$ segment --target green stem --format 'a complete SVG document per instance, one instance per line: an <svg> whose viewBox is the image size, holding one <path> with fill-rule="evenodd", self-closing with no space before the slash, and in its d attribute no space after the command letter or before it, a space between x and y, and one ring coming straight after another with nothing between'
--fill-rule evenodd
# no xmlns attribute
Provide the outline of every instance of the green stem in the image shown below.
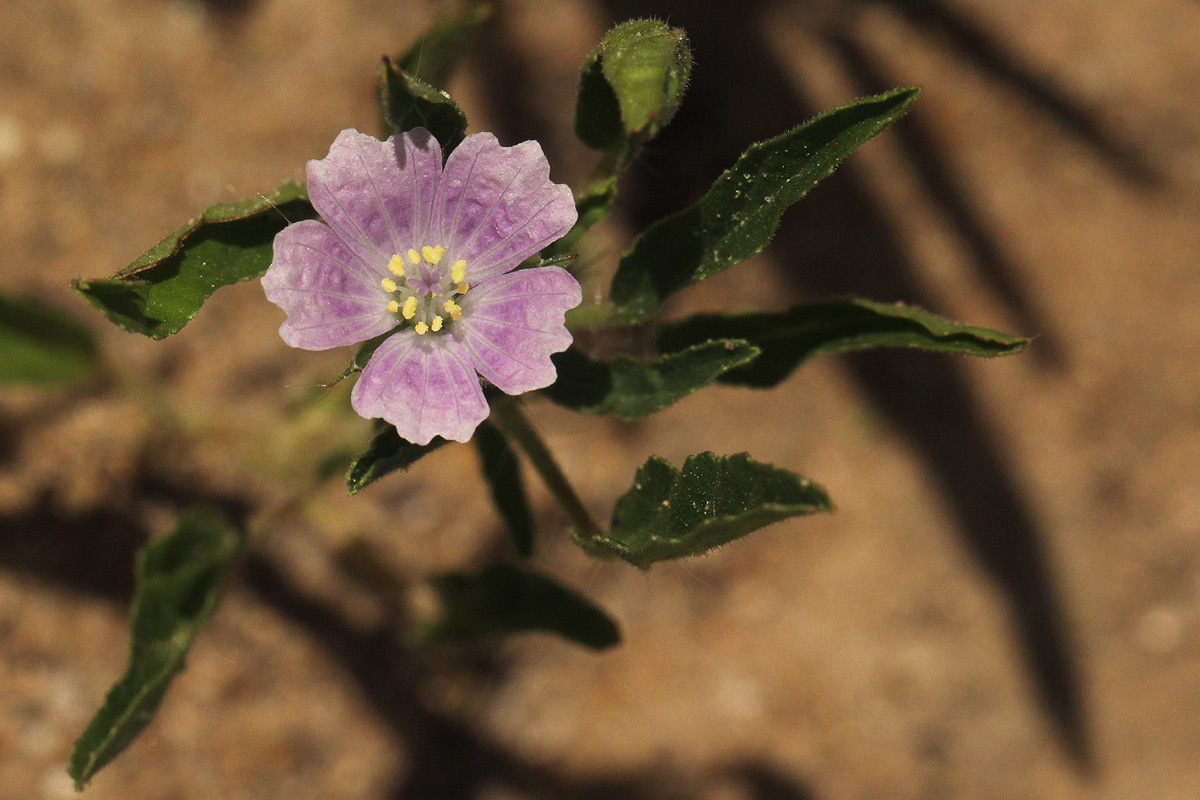
<svg viewBox="0 0 1200 800"><path fill-rule="evenodd" d="M491 410L491 421L518 444L572 523L579 535L587 539L595 539L603 535L603 531L592 518L541 438L521 411L517 399L502 398L493 402Z"/></svg>

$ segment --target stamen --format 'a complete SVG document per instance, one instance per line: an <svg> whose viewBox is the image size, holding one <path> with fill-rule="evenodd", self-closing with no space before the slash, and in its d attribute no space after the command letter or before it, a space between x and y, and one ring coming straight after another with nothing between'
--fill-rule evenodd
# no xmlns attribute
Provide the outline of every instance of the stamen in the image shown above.
<svg viewBox="0 0 1200 800"><path fill-rule="evenodd" d="M380 284L385 291L392 295L387 304L388 311L412 323L412 328L420 335L444 330L446 325L461 318L463 308L454 299L466 293L471 286L464 280L467 262L461 259L454 262L448 274L445 268L435 269L423 265L438 265L447 251L443 245L422 245L420 249L412 248L392 256L387 265L388 269L396 278L382 277ZM435 314L434 310L440 304L445 314ZM411 274L406 271L411 267L415 268Z"/></svg>

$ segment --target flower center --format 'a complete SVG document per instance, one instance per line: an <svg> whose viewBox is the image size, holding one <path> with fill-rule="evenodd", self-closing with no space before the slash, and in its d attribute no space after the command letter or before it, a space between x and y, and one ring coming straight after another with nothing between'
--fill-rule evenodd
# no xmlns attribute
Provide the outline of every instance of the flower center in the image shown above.
<svg viewBox="0 0 1200 800"><path fill-rule="evenodd" d="M409 249L405 254L394 254L386 266L395 278L384 278L380 284L389 296L387 309L409 324L418 335L441 331L448 321L458 321L463 310L456 301L467 293L470 287L465 281L466 261L457 260L448 268L441 263L445 254L445 247L425 245L419 250Z"/></svg>

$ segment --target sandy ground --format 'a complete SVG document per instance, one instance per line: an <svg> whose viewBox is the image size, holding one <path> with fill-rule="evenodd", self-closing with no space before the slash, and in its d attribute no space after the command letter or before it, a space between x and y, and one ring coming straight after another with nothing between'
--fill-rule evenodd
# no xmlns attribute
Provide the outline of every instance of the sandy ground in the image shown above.
<svg viewBox="0 0 1200 800"><path fill-rule="evenodd" d="M636 425L575 417L542 402L530 411L595 513L603 519L646 456L743 451L823 481L840 506L835 515L780 524L703 559L641 571L588 559L564 538L565 523L531 476L541 535L535 564L594 597L621 623L625 644L600 656L540 635L489 646L412 653L388 596L337 555L365 541L395 573L408 578L510 556L467 447L447 448L352 499L330 484L264 531L152 728L86 791L89 798L364 798L817 800L1022 798L1191 799L1200 796L1200 369L1200 94L1200 5L1182 0L844 0L738 3L508 0L452 87L478 130L543 141L559 180L581 181L592 162L571 136L568 111L579 61L613 19L655 13L690 31L698 60L686 110L626 181L623 211L586 254L607 265L636 226L690 202L742 148L854 96L897 84L924 85L916 110L791 212L768 254L689 293L670 313L732 306L781 308L802 298L849 292L922 304L953 317L1037 336L1029 354L993 363L892 352L811 364L770 395L716 388ZM104 374L77 390L0 394L0 798L70 798L64 764L73 740L123 666L132 551L189 505L206 500L261 516L291 499L326 453L362 447L370 427L345 412L345 391L317 392L346 356L288 351L274 333L282 317L253 283L222 290L183 333L159 344L111 328L69 294L71 277L109 275L207 204L247 197L300 174L344 126L374 130L373 81L378 57L410 43L436 11L424 1L9 0L0 10L0 286L73 309L102 337Z"/></svg>

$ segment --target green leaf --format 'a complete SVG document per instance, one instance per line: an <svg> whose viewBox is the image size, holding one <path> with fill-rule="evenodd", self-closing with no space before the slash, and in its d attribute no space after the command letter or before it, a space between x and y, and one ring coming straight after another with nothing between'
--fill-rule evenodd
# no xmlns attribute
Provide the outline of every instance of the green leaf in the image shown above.
<svg viewBox="0 0 1200 800"><path fill-rule="evenodd" d="M577 100L575 125L577 136L590 148L619 152L622 163L630 161L639 146L655 136L674 116L686 87L692 61L686 33L655 20L633 20L616 25L586 58L582 70Z"/></svg>
<svg viewBox="0 0 1200 800"><path fill-rule="evenodd" d="M83 378L93 367L96 359L96 346L94 336L88 328L61 311L34 299L19 299L0 295L0 384L27 383L49 385L67 384Z"/></svg>
<svg viewBox="0 0 1200 800"><path fill-rule="evenodd" d="M465 114L450 95L411 75L384 56L380 72L380 101L383 119L395 134L402 133L421 126L426 129L437 139L445 154L449 154L465 137L467 122Z"/></svg>
<svg viewBox="0 0 1200 800"><path fill-rule="evenodd" d="M438 20L426 33L419 37L397 61L396 65L406 73L432 87L443 88L448 84L451 74L468 49L478 29L493 14L489 3L472 3Z"/></svg>
<svg viewBox="0 0 1200 800"><path fill-rule="evenodd" d="M417 445L401 438L393 425L378 421L376 426L377 431L367 450L352 463L347 475L348 494L355 494L381 478L394 471L407 469L419 459L449 442L437 436L427 445Z"/></svg>
<svg viewBox="0 0 1200 800"><path fill-rule="evenodd" d="M568 233L542 250L540 254L542 258L548 260L562 257L572 253L579 239L590 229L608 214L617 196L617 179L612 177L607 179L594 182L581 195L576 198L577 220Z"/></svg>
<svg viewBox="0 0 1200 800"><path fill-rule="evenodd" d="M131 650L127 671L108 693L102 706L78 740L69 762L69 772L78 790L128 746L152 719L172 679L184 668L186 656L200 627L207 621L215 609L230 566L241 547L244 537L219 513L210 509L197 509L182 516L174 532L145 546L138 555L137 582L131 619Z"/></svg>
<svg viewBox="0 0 1200 800"><path fill-rule="evenodd" d="M658 338L659 349L665 351L685 350L713 338L741 338L761 348L762 353L755 361L719 376L721 382L765 388L775 386L806 360L818 354L843 352L874 347L905 347L987 357L1009 355L1022 351L1030 342L1026 338L954 322L915 307L851 298L800 304L784 312L719 315L699 315L664 328Z"/></svg>
<svg viewBox="0 0 1200 800"><path fill-rule="evenodd" d="M751 146L713 185L699 203L650 225L621 259L612 284L611 295L620 321L632 323L648 320L674 292L719 273L760 253L773 236L784 211L834 170L843 159L903 114L919 90L911 87L860 100L824 114L776 138Z"/></svg>
<svg viewBox="0 0 1200 800"><path fill-rule="evenodd" d="M682 472L661 458L651 457L637 472L633 488L619 499L614 510L610 534L593 539L574 536L583 549L600 556L617 556L643 569L658 561L698 555L746 535L759 528L788 517L832 510L832 503L821 487L788 471L753 461L746 453L721 458L708 452L686 458Z"/></svg>
<svg viewBox="0 0 1200 800"><path fill-rule="evenodd" d="M596 650L608 648L618 643L621 637L615 623L601 610L581 595L543 575L508 565L491 565L477 573L451 573L435 577L432 582L442 606L441 618L425 627L418 636L426 644L442 641L468 639L533 631L549 632Z"/></svg>
<svg viewBox="0 0 1200 800"><path fill-rule="evenodd" d="M288 182L270 194L235 204L213 206L165 239L111 279L77 280L72 284L88 303L123 329L160 339L179 331L192 319L217 288L262 276L271 262L273 237L289 223L316 216L302 185Z"/></svg>
<svg viewBox="0 0 1200 800"><path fill-rule="evenodd" d="M614 413L625 419L633 419L660 411L719 378L723 373L752 361L759 353L758 347L733 339L702 342L651 361L622 355L610 361L598 361L573 348L552 356L558 375L556 383L542 392L558 404L589 414Z"/></svg>
<svg viewBox="0 0 1200 800"><path fill-rule="evenodd" d="M473 440L480 457L483 474L489 485L494 503L505 522L519 554L526 559L532 555L534 542L534 522L522 481L520 464L503 434L492 424L484 422L476 430Z"/></svg>

